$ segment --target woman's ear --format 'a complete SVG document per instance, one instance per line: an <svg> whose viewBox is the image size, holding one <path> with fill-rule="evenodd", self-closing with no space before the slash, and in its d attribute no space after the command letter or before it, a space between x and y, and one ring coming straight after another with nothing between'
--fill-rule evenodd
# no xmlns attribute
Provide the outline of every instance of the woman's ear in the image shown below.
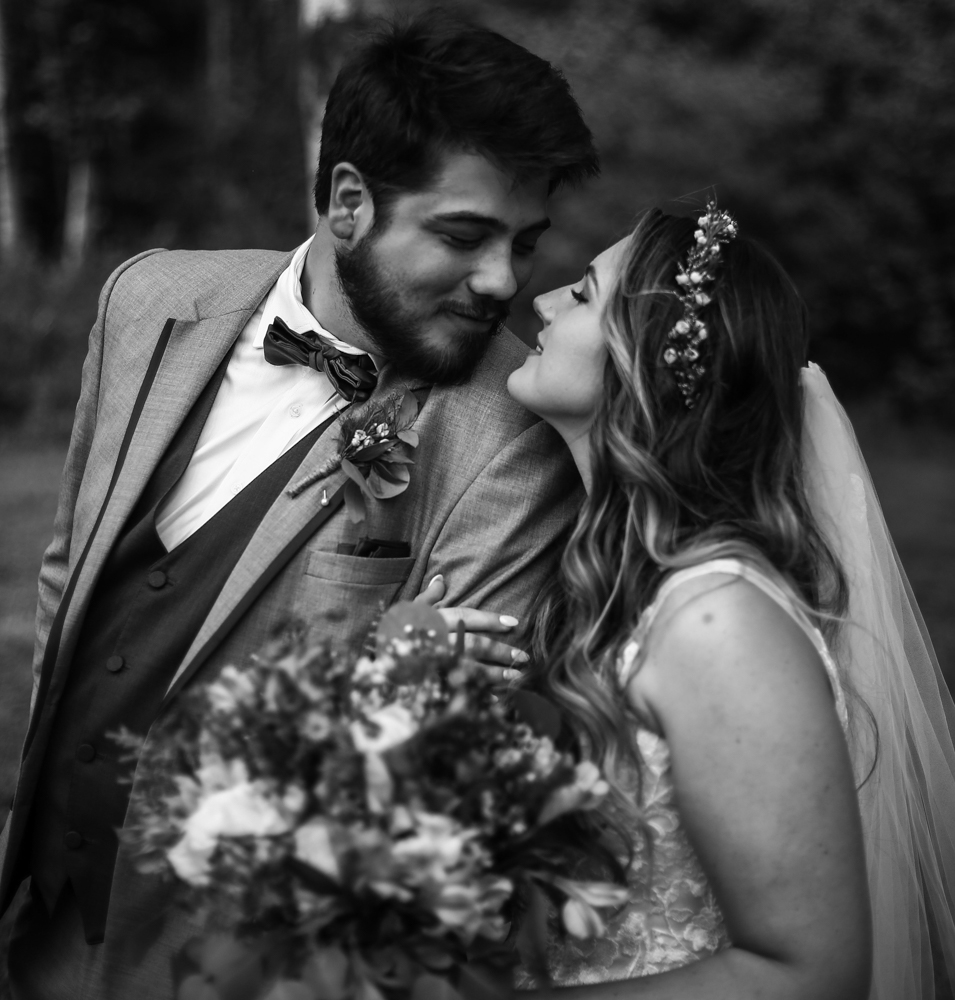
<svg viewBox="0 0 955 1000"><path fill-rule="evenodd" d="M361 173L355 166L347 162L342 162L333 167L330 189L330 196L327 216L329 228L334 236L353 245L370 229L374 221L374 210L373 199Z"/></svg>

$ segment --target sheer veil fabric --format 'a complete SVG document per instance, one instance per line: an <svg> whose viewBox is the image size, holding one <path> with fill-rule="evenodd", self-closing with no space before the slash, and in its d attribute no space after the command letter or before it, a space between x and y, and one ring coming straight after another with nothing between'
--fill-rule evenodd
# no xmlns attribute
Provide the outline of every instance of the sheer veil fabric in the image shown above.
<svg viewBox="0 0 955 1000"><path fill-rule="evenodd" d="M869 1000L930 1000L935 996L929 926L933 926L939 958L955 985L955 710L918 607L881 512L881 508L849 420L820 368L812 364L801 372L805 412L803 447L804 479L812 512L848 576L850 595L848 618L833 652L850 695L850 746L858 782L871 773L859 790L873 919L873 983Z"/></svg>

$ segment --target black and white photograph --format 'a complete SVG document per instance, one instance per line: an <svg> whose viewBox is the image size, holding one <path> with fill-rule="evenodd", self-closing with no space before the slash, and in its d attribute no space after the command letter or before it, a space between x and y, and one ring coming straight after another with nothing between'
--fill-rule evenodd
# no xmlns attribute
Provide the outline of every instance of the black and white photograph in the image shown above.
<svg viewBox="0 0 955 1000"><path fill-rule="evenodd" d="M955 0L0 0L0 1000L780 1000L955 1000Z"/></svg>

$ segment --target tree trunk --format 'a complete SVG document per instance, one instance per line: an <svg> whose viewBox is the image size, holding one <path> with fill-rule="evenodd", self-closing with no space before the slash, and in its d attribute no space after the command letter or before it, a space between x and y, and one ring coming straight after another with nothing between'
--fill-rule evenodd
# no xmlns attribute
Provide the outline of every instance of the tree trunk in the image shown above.
<svg viewBox="0 0 955 1000"><path fill-rule="evenodd" d="M210 134L216 138L227 131L230 118L232 77L230 0L206 0L206 78L208 93Z"/></svg>
<svg viewBox="0 0 955 1000"><path fill-rule="evenodd" d="M89 243L92 215L92 166L89 156L85 154L71 159L69 169L63 227L62 260L65 265L71 267L78 266L82 261Z"/></svg>
<svg viewBox="0 0 955 1000"><path fill-rule="evenodd" d="M20 247L21 236L18 221L18 207L16 201L9 138L7 96L7 64L3 18L0 14L0 257L9 257L14 255Z"/></svg>
<svg viewBox="0 0 955 1000"><path fill-rule="evenodd" d="M309 231L314 231L318 220L318 213L315 206L313 190L321 143L322 120L328 91L321 83L321 75L308 57L306 42L313 32L319 31L327 21L342 21L355 14L360 5L359 0L299 0L300 55L298 60L299 74L299 105L301 118L305 161L306 190L305 213Z"/></svg>
<svg viewBox="0 0 955 1000"><path fill-rule="evenodd" d="M319 93L318 74L304 57L299 64L299 103L301 112L306 185L305 196L305 210L306 222L309 232L315 231L318 220L318 213L315 206L313 190L321 145L322 122L327 94Z"/></svg>

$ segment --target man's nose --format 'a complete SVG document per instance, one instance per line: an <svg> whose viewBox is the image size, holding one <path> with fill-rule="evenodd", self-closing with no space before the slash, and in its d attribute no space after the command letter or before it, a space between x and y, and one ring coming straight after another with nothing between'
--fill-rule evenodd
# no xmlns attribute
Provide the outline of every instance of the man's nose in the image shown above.
<svg viewBox="0 0 955 1000"><path fill-rule="evenodd" d="M483 255L469 282L471 290L475 295L488 297L503 302L510 301L516 294L520 287L516 275L510 250L490 249Z"/></svg>

